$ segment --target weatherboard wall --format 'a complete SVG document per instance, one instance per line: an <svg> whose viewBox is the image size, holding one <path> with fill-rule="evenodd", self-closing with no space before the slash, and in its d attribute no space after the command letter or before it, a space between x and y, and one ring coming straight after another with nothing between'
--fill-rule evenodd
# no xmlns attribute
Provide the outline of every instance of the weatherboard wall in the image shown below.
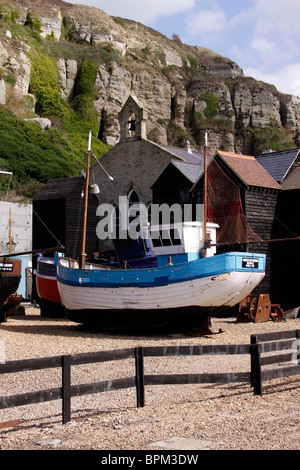
<svg viewBox="0 0 300 470"><path fill-rule="evenodd" d="M43 249L55 247L62 245L65 247L65 255L75 258L79 258L81 250L83 211L83 204L82 191L84 186L82 177L57 180L52 180L47 183L42 191L39 192L33 201L33 249L43 251ZM86 246L86 252L89 258L97 251L97 243L96 228L98 220L96 213L98 202L96 196L90 194L89 197L87 227Z"/></svg>

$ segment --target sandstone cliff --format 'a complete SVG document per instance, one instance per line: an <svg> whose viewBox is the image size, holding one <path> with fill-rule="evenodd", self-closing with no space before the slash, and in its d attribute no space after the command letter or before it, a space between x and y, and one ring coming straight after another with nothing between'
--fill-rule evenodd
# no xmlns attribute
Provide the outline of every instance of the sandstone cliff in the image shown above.
<svg viewBox="0 0 300 470"><path fill-rule="evenodd" d="M61 95L66 102L72 98L82 57L87 50L97 64L98 71L96 81L97 94L94 103L99 118L99 138L109 145L113 145L119 141L118 114L129 94L136 95L148 112L147 137L157 143L182 145L187 138L197 147L203 147L204 132L208 130L211 153L218 149L246 153L264 152L269 148L287 148L300 145L300 98L279 93L274 86L260 82L245 76L239 66L230 60L204 48L184 45L177 36L172 40L141 24L130 20L110 17L99 9L66 3L61 0L11 0L7 3L0 5L0 102L24 118L37 118L36 97L31 92L31 76L30 47L25 40L17 34L5 19L9 14L16 24L23 25L33 18L38 20L40 27L40 35L43 41L52 45L51 55L55 49L58 79Z"/></svg>

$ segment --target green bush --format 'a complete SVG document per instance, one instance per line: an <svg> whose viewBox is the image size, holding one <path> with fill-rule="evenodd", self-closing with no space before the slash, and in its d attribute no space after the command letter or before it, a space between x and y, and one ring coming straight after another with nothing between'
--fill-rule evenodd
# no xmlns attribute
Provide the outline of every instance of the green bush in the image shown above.
<svg viewBox="0 0 300 470"><path fill-rule="evenodd" d="M70 133L53 128L45 131L36 123L27 121L17 118L14 114L0 106L0 169L13 172L13 179L22 190L22 194L31 197L50 179L78 176L81 169L85 169L85 157L87 149L88 135L88 129L73 129ZM97 139L94 132L92 144L93 152L100 158L109 148ZM5 189L0 186L0 190Z"/></svg>
<svg viewBox="0 0 300 470"><path fill-rule="evenodd" d="M256 129L253 131L253 135L254 149L256 154L263 153L270 149L277 151L288 149L297 148L291 137L286 134L278 125L274 127L269 127L261 129Z"/></svg>
<svg viewBox="0 0 300 470"><path fill-rule="evenodd" d="M32 12L28 12L25 24L27 26L33 31L35 31L39 33L41 32L41 25L40 21Z"/></svg>
<svg viewBox="0 0 300 470"><path fill-rule="evenodd" d="M2 79L6 82L14 86L16 81L14 77L8 73L2 68L0 68L0 79Z"/></svg>
<svg viewBox="0 0 300 470"><path fill-rule="evenodd" d="M8 171L12 171L18 180L24 182L28 181L32 179L45 183L50 179L71 176L79 172L78 162L75 157L73 148L59 131L51 129L45 132L41 128L37 123L24 121L18 118L8 111L0 107L0 166Z"/></svg>
<svg viewBox="0 0 300 470"><path fill-rule="evenodd" d="M218 98L212 93L208 91L207 91L202 94L202 99L206 102L207 106L204 111L205 117L209 118L213 118L214 117L218 114L219 102Z"/></svg>
<svg viewBox="0 0 300 470"><path fill-rule="evenodd" d="M195 69L198 67L198 63L196 59L193 57L189 55L187 56L191 67Z"/></svg>
<svg viewBox="0 0 300 470"><path fill-rule="evenodd" d="M187 133L187 131L173 121L170 121L167 127L167 134L168 144L180 147L183 147L186 141L188 140L191 142L193 141L192 137Z"/></svg>
<svg viewBox="0 0 300 470"><path fill-rule="evenodd" d="M88 60L84 60L80 68L74 92L74 98L71 105L75 112L71 115L69 120L65 123L69 131L70 132L75 133L74 132L87 134L90 128L93 130L96 135L99 129L99 117L94 105L94 101L96 97L96 92L95 83L98 70L97 66Z"/></svg>
<svg viewBox="0 0 300 470"><path fill-rule="evenodd" d="M74 25L70 20L69 18L64 15L62 15L63 18L61 30L61 39L64 40L72 40L75 34L75 29Z"/></svg>
<svg viewBox="0 0 300 470"><path fill-rule="evenodd" d="M10 22L15 23L18 17L19 16L17 11L12 8L12 6L7 3L0 3L0 19L4 21L5 22Z"/></svg>
<svg viewBox="0 0 300 470"><path fill-rule="evenodd" d="M31 87L37 98L37 111L39 115L44 117L53 115L58 116L62 116L68 111L60 94L57 77L57 69L56 62L51 58L43 54L32 51L31 56L32 67L31 72Z"/></svg>
<svg viewBox="0 0 300 470"><path fill-rule="evenodd" d="M126 24L125 20L119 17L114 17L112 18L115 22L116 23L120 25L124 28L127 28L127 24Z"/></svg>
<svg viewBox="0 0 300 470"><path fill-rule="evenodd" d="M95 82L98 70L97 66L88 60L84 60L80 68L78 75L77 83L75 89L75 95L79 95L89 97L94 97L95 93Z"/></svg>

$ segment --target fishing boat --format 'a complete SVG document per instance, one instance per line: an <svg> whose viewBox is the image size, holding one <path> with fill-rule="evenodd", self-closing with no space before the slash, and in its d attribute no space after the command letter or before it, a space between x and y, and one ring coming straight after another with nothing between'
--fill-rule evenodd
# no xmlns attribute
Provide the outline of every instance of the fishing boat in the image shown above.
<svg viewBox="0 0 300 470"><path fill-rule="evenodd" d="M40 254L37 259L36 280L36 284L37 292L39 297L38 301L41 311L41 316L60 317L64 317L64 311L62 306L56 278L56 269L55 258L47 257L43 254Z"/></svg>
<svg viewBox="0 0 300 470"><path fill-rule="evenodd" d="M97 324L105 326L161 326L180 322L194 324L201 323L202 318L221 312L237 304L260 283L264 276L265 268L265 255L239 252L228 253L202 258L194 251L170 256L169 250L165 249L157 258L157 267L138 269L119 269L95 265L87 263L84 268L80 268L79 263L61 256L58 261L57 270L58 287L68 318L79 323ZM187 234L200 230L197 226L182 227Z"/></svg>
<svg viewBox="0 0 300 470"><path fill-rule="evenodd" d="M6 316L7 304L9 297L17 291L21 278L21 271L22 261L18 259L14 259L10 257L1 257L0 260L0 321L4 321Z"/></svg>
<svg viewBox="0 0 300 470"><path fill-rule="evenodd" d="M205 208L203 221L147 227L148 239L151 246L152 254L156 259L156 266L130 269L86 263L85 240L91 142L91 134L88 143L82 247L80 260L76 261L62 256L57 257L57 281L62 303L69 319L78 323L91 324L119 328L159 327L179 324L182 328L188 325L200 325L212 315L237 305L244 298L260 283L265 274L265 255L245 252L216 253L216 232L219 226L207 221Z"/></svg>
<svg viewBox="0 0 300 470"><path fill-rule="evenodd" d="M19 286L22 275L21 273L22 265L22 261L19 259L15 259L12 253L12 230L11 209L9 209L9 254L0 257L0 321L5 321L7 312L11 307L9 300L12 295L15 294ZM12 303L16 304L16 308L20 305L22 297L20 296L13 298ZM11 177L12 174L13 173L8 173ZM1 171L1 173L6 173L6 172Z"/></svg>

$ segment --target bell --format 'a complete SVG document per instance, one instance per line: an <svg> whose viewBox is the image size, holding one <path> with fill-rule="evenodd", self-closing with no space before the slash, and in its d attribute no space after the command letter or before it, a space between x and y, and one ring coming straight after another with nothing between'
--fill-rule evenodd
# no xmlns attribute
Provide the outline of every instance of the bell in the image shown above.
<svg viewBox="0 0 300 470"><path fill-rule="evenodd" d="M90 187L90 194L99 194L100 192L100 190L97 184L92 184Z"/></svg>
<svg viewBox="0 0 300 470"><path fill-rule="evenodd" d="M135 120L131 120L130 122L129 120L129 131L131 131L135 132Z"/></svg>

